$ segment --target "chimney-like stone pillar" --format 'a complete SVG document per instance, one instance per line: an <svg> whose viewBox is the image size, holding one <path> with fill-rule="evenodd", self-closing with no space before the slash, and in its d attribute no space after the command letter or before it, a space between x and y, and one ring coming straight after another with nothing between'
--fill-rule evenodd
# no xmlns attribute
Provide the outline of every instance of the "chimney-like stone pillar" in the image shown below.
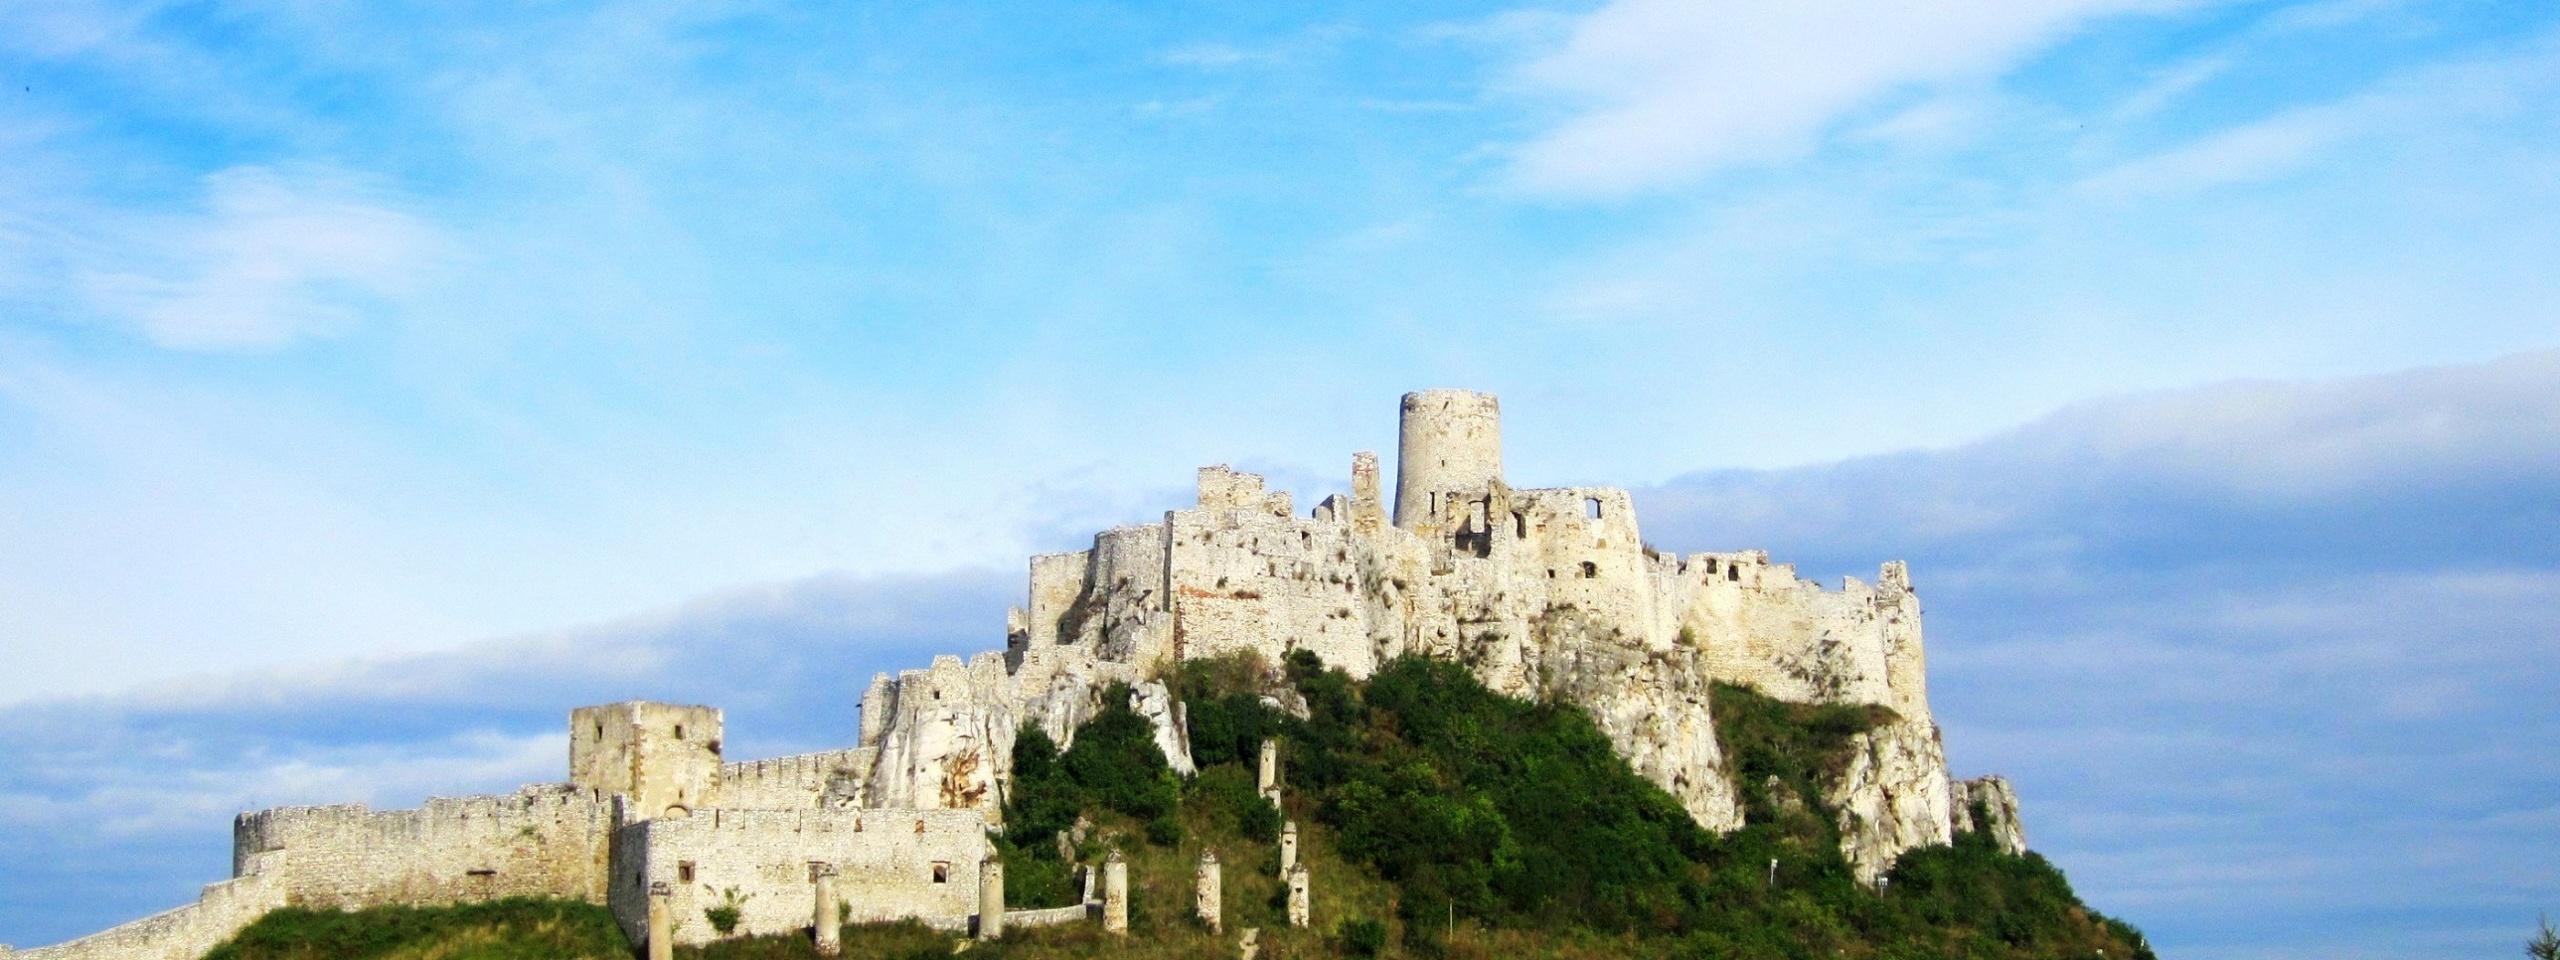
<svg viewBox="0 0 2560 960"><path fill-rule="evenodd" d="M1001 937L1004 927L1005 898L1004 893L1004 867L1000 858L991 851L981 863L979 886L979 916L978 939L995 939Z"/></svg>
<svg viewBox="0 0 2560 960"><path fill-rule="evenodd" d="M1303 928L1310 925L1311 893L1311 883L1308 868L1303 864L1298 864L1287 875L1287 915L1290 926Z"/></svg>
<svg viewBox="0 0 2560 960"><path fill-rule="evenodd" d="M837 956L841 950L841 921L836 885L837 869L829 863L812 863L812 871L814 884L813 935L815 951L820 956Z"/></svg>
<svg viewBox="0 0 2560 960"><path fill-rule="evenodd" d="M1196 912L1201 921L1213 932L1222 932L1222 895L1220 863L1214 851L1204 851L1198 864L1196 875Z"/></svg>
<svg viewBox="0 0 2560 960"><path fill-rule="evenodd" d="M1276 740L1266 739L1261 743L1257 784L1258 792L1277 807L1280 803L1280 774L1278 744Z"/></svg>
<svg viewBox="0 0 2560 960"><path fill-rule="evenodd" d="M1284 877L1297 865L1298 845L1298 828L1294 821L1284 823L1279 842L1279 870Z"/></svg>
<svg viewBox="0 0 2560 960"><path fill-rule="evenodd" d="M1121 853L1115 849L1108 856L1103 866L1102 881L1103 927L1106 932L1123 935L1128 932L1128 913L1129 899L1127 865Z"/></svg>
<svg viewBox="0 0 2560 960"><path fill-rule="evenodd" d="M648 960L672 960L673 949L672 936L671 886L661 880L651 885L648 896L648 917L647 950Z"/></svg>

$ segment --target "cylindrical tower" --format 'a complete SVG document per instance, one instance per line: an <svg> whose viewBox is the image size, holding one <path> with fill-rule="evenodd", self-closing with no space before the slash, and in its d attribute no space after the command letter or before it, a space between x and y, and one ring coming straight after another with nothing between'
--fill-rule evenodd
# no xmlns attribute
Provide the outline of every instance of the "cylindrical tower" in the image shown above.
<svg viewBox="0 0 2560 960"><path fill-rule="evenodd" d="M1405 394L1402 398L1395 525L1404 528L1445 522L1449 495L1473 496L1488 491L1501 476L1500 412L1497 398L1490 394L1454 389L1436 389Z"/></svg>

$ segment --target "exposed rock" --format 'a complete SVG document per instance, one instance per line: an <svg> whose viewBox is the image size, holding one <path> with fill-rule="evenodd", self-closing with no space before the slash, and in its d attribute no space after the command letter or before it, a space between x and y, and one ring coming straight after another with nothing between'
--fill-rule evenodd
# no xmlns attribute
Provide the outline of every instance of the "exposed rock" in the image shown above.
<svg viewBox="0 0 2560 960"><path fill-rule="evenodd" d="M2012 786L2003 776L1986 776L1951 782L1952 819L1954 832L1986 831L2000 849L2012 854L2025 854L2027 845L2019 815L2019 802Z"/></svg>
<svg viewBox="0 0 2560 960"><path fill-rule="evenodd" d="M1826 791L1825 800L1837 813L1843 852L1858 880L1873 885L1903 852L1916 846L1951 843L1950 792L1937 728L1926 721L1898 720L1851 737L1849 761L1838 781Z"/></svg>

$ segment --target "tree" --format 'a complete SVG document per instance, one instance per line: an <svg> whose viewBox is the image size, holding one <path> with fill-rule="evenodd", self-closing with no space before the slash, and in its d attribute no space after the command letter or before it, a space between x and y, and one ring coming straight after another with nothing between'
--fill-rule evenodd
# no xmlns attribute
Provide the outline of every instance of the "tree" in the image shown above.
<svg viewBox="0 0 2560 960"><path fill-rule="evenodd" d="M2539 935L2526 943L2525 949L2531 960L2560 960L2560 931L2555 931L2545 915L2541 918Z"/></svg>

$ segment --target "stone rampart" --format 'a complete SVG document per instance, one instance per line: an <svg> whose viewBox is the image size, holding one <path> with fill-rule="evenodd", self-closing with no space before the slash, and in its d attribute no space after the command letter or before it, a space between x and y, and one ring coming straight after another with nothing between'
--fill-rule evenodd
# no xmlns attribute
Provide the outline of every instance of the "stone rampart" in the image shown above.
<svg viewBox="0 0 2560 960"><path fill-rule="evenodd" d="M977 869L988 850L985 821L973 810L715 810L688 818L643 821L620 828L613 845L610 903L618 921L636 944L646 937L647 891L653 883L668 883L675 944L699 944L717 938L706 911L730 902L740 910L736 935L784 934L809 928L816 892L815 863L834 866L836 892L850 922L966 917L975 910Z"/></svg>
<svg viewBox="0 0 2560 960"><path fill-rule="evenodd" d="M517 896L542 896L601 902L605 893L607 847L619 816L614 798L574 785L529 786L512 795L432 799L417 810L374 811L360 805L279 808L241 815L235 822L235 871L245 877L247 865L268 854L283 853L282 868L262 873L295 905L352 909L385 904L438 904Z"/></svg>

